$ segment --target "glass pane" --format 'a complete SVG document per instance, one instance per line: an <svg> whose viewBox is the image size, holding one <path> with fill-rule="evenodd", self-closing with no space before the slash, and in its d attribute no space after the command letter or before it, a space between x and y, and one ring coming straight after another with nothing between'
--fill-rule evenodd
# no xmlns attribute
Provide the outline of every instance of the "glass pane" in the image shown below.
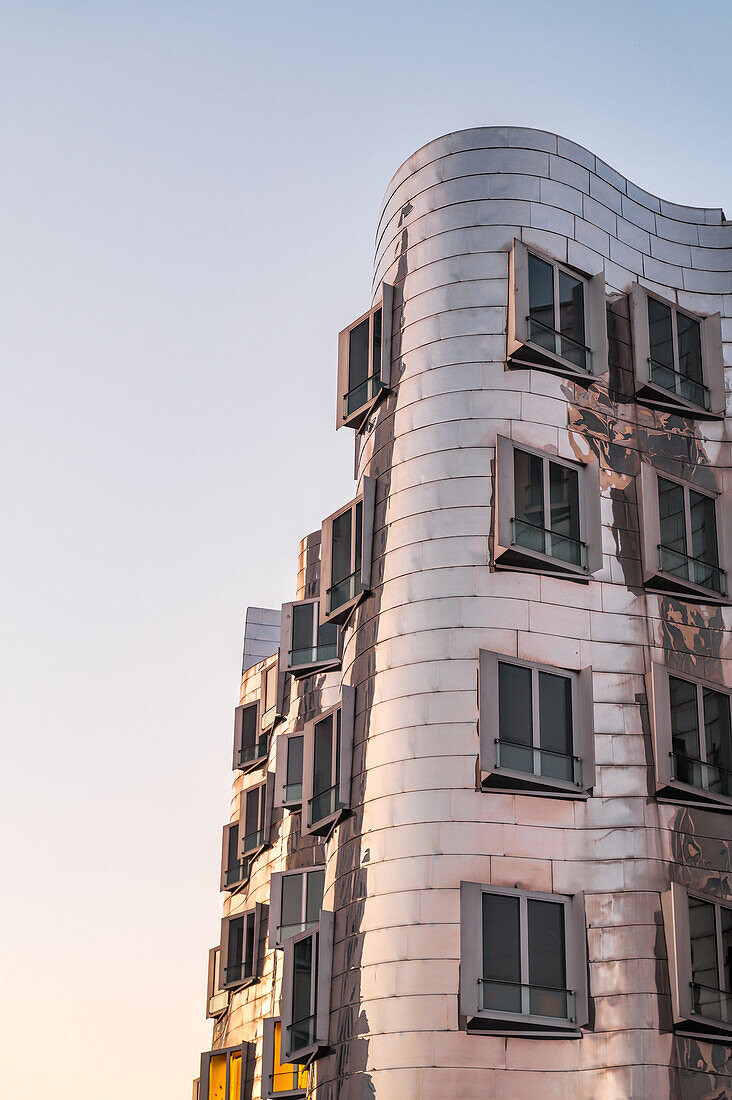
<svg viewBox="0 0 732 1100"><path fill-rule="evenodd" d="M650 356L653 362L669 368L672 372L674 368L673 343L671 309L666 305L649 296L648 305L650 345Z"/></svg>
<svg viewBox="0 0 732 1100"><path fill-rule="evenodd" d="M260 793L259 788L255 788L247 792L246 800L245 819L245 834L247 838L257 833L259 826L259 797Z"/></svg>
<svg viewBox="0 0 732 1100"><path fill-rule="evenodd" d="M677 483L658 477L658 485L660 524L660 539L661 545L683 555L687 554L684 506L684 491L682 486Z"/></svg>
<svg viewBox="0 0 732 1100"><path fill-rule="evenodd" d="M516 1012L521 1012L521 976L519 906L519 898L488 893L482 893L482 939L483 957L482 1008Z"/></svg>
<svg viewBox="0 0 732 1100"><path fill-rule="evenodd" d="M515 518L538 529L532 540L531 532L524 527L520 543L528 548L543 552L544 548L543 530L544 521L543 461L540 457L515 448L514 457Z"/></svg>
<svg viewBox="0 0 732 1100"><path fill-rule="evenodd" d="M552 532L577 540L580 538L579 513L579 476L577 470L549 461L550 496L550 528Z"/></svg>
<svg viewBox="0 0 732 1100"><path fill-rule="evenodd" d="M292 1003L292 1018L294 1023L307 1019L312 1013L311 988L313 957L312 947L313 943L313 936L308 936L294 943L293 954L293 980Z"/></svg>
<svg viewBox="0 0 732 1100"><path fill-rule="evenodd" d="M698 725L697 694L696 684L677 677L669 676L669 683L671 718L672 750L674 754L675 776L680 781L694 785L699 785L699 770L695 762L700 759L700 745Z"/></svg>
<svg viewBox="0 0 732 1100"><path fill-rule="evenodd" d="M229 1066L229 1100L241 1100L242 1091L242 1059L240 1053L232 1053L230 1057Z"/></svg>
<svg viewBox="0 0 732 1100"><path fill-rule="evenodd" d="M287 739L287 758L286 781L287 786L302 784L303 768L303 736L294 736Z"/></svg>
<svg viewBox="0 0 732 1100"><path fill-rule="evenodd" d="M703 694L706 758L707 764L706 773L708 789L732 797L732 735L730 717L730 699L728 695L704 687Z"/></svg>
<svg viewBox="0 0 732 1100"><path fill-rule="evenodd" d="M253 913L249 913L246 918L246 927L245 950L244 960L245 968L245 976L251 975L254 956L254 926L255 918Z"/></svg>
<svg viewBox="0 0 732 1100"><path fill-rule="evenodd" d="M267 669L265 677L265 692L264 711L266 712L276 705L276 695L278 667L276 663Z"/></svg>
<svg viewBox="0 0 732 1100"><path fill-rule="evenodd" d="M313 871L308 873L307 878L306 921L309 923L318 921L323 901L325 873L324 870Z"/></svg>
<svg viewBox="0 0 732 1100"><path fill-rule="evenodd" d="M228 953L227 958L227 968L236 968L242 963L244 956L244 917L239 917L230 920L229 925ZM227 973L227 980L235 980L238 976L237 974Z"/></svg>
<svg viewBox="0 0 732 1100"><path fill-rule="evenodd" d="M280 922L281 930L288 930L301 927L303 918L303 901L302 897L304 874L285 875L282 879L282 908Z"/></svg>
<svg viewBox="0 0 732 1100"><path fill-rule="evenodd" d="M560 319L559 330L563 336L566 336L579 345L585 345L584 306L584 290L582 282L560 269L559 277Z"/></svg>
<svg viewBox="0 0 732 1100"><path fill-rule="evenodd" d="M373 313L373 335L372 358L372 369L371 373L380 377L381 367L382 322L382 309L380 308Z"/></svg>
<svg viewBox="0 0 732 1100"><path fill-rule="evenodd" d="M358 574L361 570L362 562L363 526L363 501L357 501L355 508L354 553L354 572Z"/></svg>
<svg viewBox="0 0 732 1100"><path fill-rule="evenodd" d="M699 561L716 568L718 564L715 510L715 503L714 498L690 490L689 496L692 544L691 555ZM696 583L706 583L700 580Z"/></svg>
<svg viewBox="0 0 732 1100"><path fill-rule="evenodd" d="M298 1067L290 1064L283 1064L281 1060L281 1025L279 1021L274 1024L274 1040L272 1089L274 1093L291 1091L297 1087Z"/></svg>
<svg viewBox="0 0 732 1100"><path fill-rule="evenodd" d="M295 604L293 608L292 651L306 650L313 646L313 627L314 613L316 606L313 602L303 604Z"/></svg>
<svg viewBox="0 0 732 1100"><path fill-rule="evenodd" d="M699 323L677 311L678 363L678 370L684 377L693 379L697 383L702 383L701 333Z"/></svg>
<svg viewBox="0 0 732 1100"><path fill-rule="evenodd" d="M723 988L728 994L732 993L732 909L725 906L720 907L722 939Z"/></svg>
<svg viewBox="0 0 732 1100"><path fill-rule="evenodd" d="M564 907L556 903L529 899L527 905L529 957L529 1007L532 1014L556 1017L566 1017L568 1013L566 989L566 969L564 931Z"/></svg>
<svg viewBox="0 0 732 1100"><path fill-rule="evenodd" d="M332 552L331 585L334 585L350 576L351 572L351 536L352 514L350 509L334 519L332 530Z"/></svg>
<svg viewBox="0 0 732 1100"><path fill-rule="evenodd" d="M572 683L568 677L548 673L539 671L540 744L543 749L571 758L573 748L572 727ZM565 776L568 761L556 759L557 770L563 773L556 778L572 778L571 773Z"/></svg>
<svg viewBox="0 0 732 1100"><path fill-rule="evenodd" d="M238 865L239 861L239 831L238 824L234 824L229 827L228 835L227 864L228 868L232 869Z"/></svg>
<svg viewBox="0 0 732 1100"><path fill-rule="evenodd" d="M529 316L552 333L555 329L553 271L552 265L529 253L528 260L529 292ZM552 338L551 345L551 351L554 343Z"/></svg>
<svg viewBox="0 0 732 1100"><path fill-rule="evenodd" d="M367 317L349 332L349 380L348 387L351 391L366 381L369 374L369 318Z"/></svg>
<svg viewBox="0 0 732 1100"><path fill-rule="evenodd" d="M211 1056L209 1064L209 1087L208 1091L210 1100L226 1100L227 1055L223 1054Z"/></svg>
<svg viewBox="0 0 732 1100"><path fill-rule="evenodd" d="M332 753L333 743L333 715L330 715L315 725L314 750L313 797L317 796L330 788L333 783L333 757Z"/></svg>
<svg viewBox="0 0 732 1100"><path fill-rule="evenodd" d="M257 724L256 720L257 710L256 704L245 707L242 713L242 750L248 749L253 750L255 746L258 735Z"/></svg>
<svg viewBox="0 0 732 1100"><path fill-rule="evenodd" d="M532 729L532 674L530 669L510 664L499 662L498 666L499 680L499 739L522 745L533 745Z"/></svg>
<svg viewBox="0 0 732 1100"><path fill-rule="evenodd" d="M689 912L692 966L692 981L708 989L719 989L719 982L717 960L717 949L715 927L715 914L713 905L693 896L689 896Z"/></svg>

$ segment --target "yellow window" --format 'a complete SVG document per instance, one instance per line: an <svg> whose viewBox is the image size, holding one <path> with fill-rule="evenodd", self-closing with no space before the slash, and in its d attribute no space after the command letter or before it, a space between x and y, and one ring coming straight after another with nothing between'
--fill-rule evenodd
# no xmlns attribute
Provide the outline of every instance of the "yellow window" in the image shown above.
<svg viewBox="0 0 732 1100"><path fill-rule="evenodd" d="M230 1061L229 1100L240 1100L241 1094L241 1085L242 1059L240 1053L232 1053Z"/></svg>
<svg viewBox="0 0 732 1100"><path fill-rule="evenodd" d="M281 1063L281 1025L279 1021L274 1024L274 1059L272 1085L274 1094L288 1092L307 1088L307 1067L295 1064Z"/></svg>
<svg viewBox="0 0 732 1100"><path fill-rule="evenodd" d="M226 1093L227 1059L227 1054L216 1055L211 1057L209 1065L209 1100L227 1100Z"/></svg>

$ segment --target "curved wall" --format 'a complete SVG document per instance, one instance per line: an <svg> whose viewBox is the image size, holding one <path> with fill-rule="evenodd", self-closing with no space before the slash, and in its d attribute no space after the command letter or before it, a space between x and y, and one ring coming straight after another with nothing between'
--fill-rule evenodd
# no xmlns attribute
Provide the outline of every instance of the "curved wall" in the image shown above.
<svg viewBox="0 0 732 1100"><path fill-rule="evenodd" d="M398 170L387 190L377 233L374 287L384 279L396 285L392 374L399 381L376 409L359 438L358 472L378 476L372 595L358 608L346 641L342 678L358 687L353 797L357 807L328 845L328 907L337 910L330 1056L315 1065L318 1098L527 1098L704 1097L732 1095L731 1048L674 1036L660 898L671 880L732 894L729 818L719 814L661 804L654 799L644 677L653 658L730 685L729 608L697 606L642 590L634 480L643 453L670 472L707 484L710 464L730 488L729 421L692 421L655 412L622 395L631 355L625 295L635 279L694 311L723 313L723 334L732 339L732 232L720 211L675 206L645 193L584 149L544 131L488 128L454 133L426 145ZM585 890L593 1024L579 1041L472 1036L458 1028L459 887L461 879L566 894ZM593 796L584 803L476 790L478 650L482 648L574 669L593 665L597 781ZM499 433L571 459L597 456L601 470L604 565L588 585L526 573L496 572L490 566L495 439ZM539 370L505 369L509 248L516 237L590 273L605 266L611 371L585 388Z"/></svg>

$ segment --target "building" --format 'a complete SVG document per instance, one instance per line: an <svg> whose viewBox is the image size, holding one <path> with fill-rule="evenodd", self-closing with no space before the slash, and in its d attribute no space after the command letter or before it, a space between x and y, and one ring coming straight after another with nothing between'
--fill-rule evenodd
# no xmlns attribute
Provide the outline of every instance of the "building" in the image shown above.
<svg viewBox="0 0 732 1100"><path fill-rule="evenodd" d="M732 366L732 228L720 210L675 206L640 189L587 150L551 133L527 129L485 128L447 134L414 153L389 182L377 230L372 303L339 337L336 426L356 434L354 497L302 542L293 602L282 607L279 651L245 669L235 723L234 798L223 841L221 940L210 956L208 1010L213 1019L212 1051L203 1054L199 1100L304 1095L322 1100L482 1098L704 1098L732 1096L732 780L730 610L732 559L732 467L724 362Z"/></svg>

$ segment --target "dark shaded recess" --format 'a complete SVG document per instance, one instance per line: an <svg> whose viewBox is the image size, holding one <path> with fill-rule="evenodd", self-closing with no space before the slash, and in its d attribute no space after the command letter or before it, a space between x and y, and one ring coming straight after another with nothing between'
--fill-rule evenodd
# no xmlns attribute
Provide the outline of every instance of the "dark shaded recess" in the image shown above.
<svg viewBox="0 0 732 1100"><path fill-rule="evenodd" d="M634 398L634 381L632 339L628 295L623 295L607 303L608 358L609 374L609 396L611 401L621 404L630 403Z"/></svg>

